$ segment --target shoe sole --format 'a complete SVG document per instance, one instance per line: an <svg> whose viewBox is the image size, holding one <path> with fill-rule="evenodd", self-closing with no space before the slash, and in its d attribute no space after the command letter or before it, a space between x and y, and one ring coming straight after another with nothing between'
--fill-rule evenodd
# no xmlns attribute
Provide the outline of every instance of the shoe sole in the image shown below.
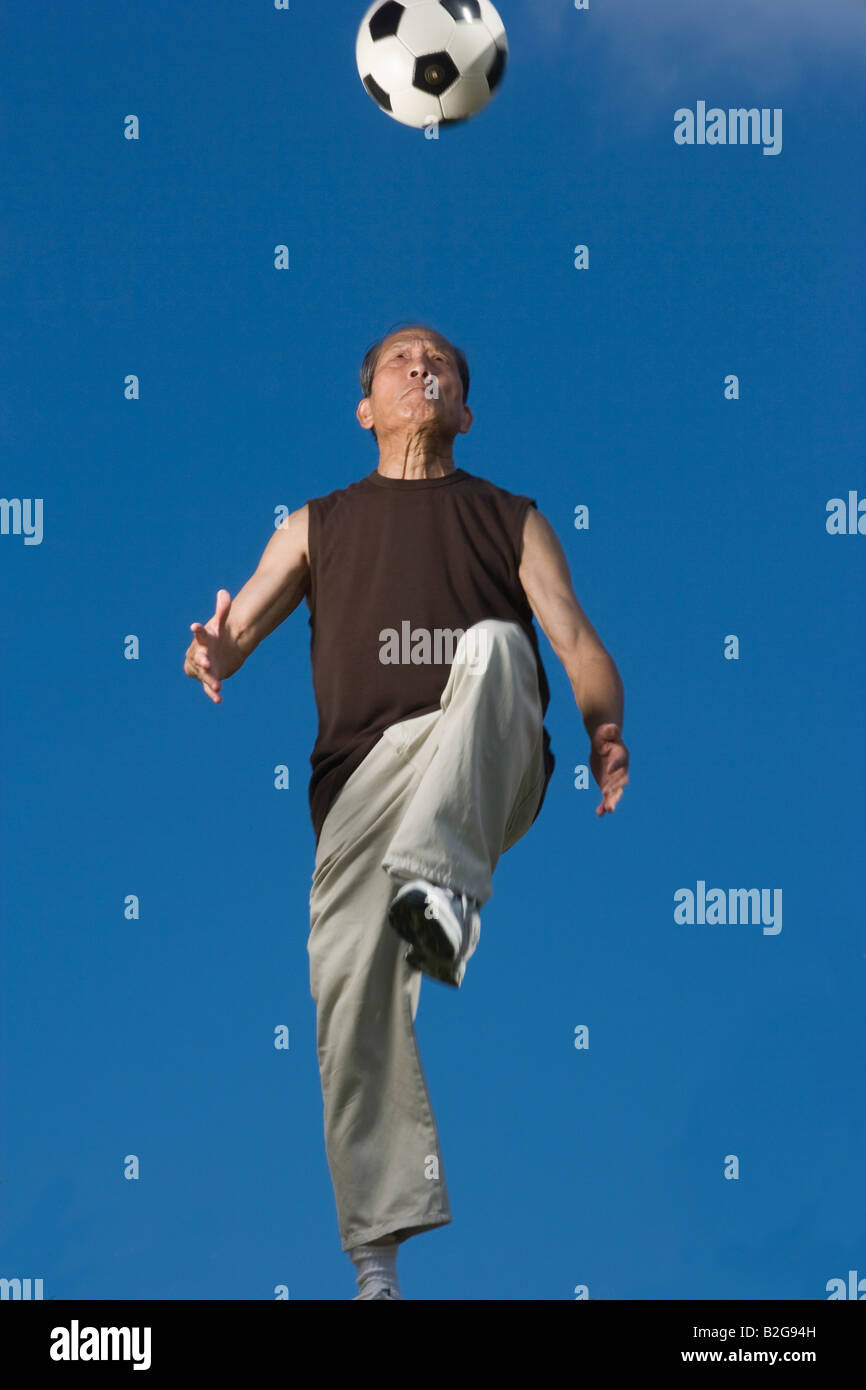
<svg viewBox="0 0 866 1390"><path fill-rule="evenodd" d="M426 917L424 909L427 901L426 889L418 888L404 894L402 898L393 902L389 911L389 920L396 931L411 947L405 957L408 964L442 983L459 989L465 972L466 961L473 952L480 936L477 921L473 920L470 927L469 948L465 957L458 965L451 937L438 919Z"/></svg>
<svg viewBox="0 0 866 1390"><path fill-rule="evenodd" d="M422 955L440 962L454 964L456 957L453 941L439 920L424 916L427 897L426 890L418 888L406 893L400 898L393 901L389 915L392 924L399 934Z"/></svg>

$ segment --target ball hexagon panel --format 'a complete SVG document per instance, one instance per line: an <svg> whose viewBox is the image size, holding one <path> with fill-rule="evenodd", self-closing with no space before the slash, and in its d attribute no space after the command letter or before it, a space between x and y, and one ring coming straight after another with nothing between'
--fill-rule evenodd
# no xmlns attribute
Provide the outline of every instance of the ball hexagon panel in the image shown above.
<svg viewBox="0 0 866 1390"><path fill-rule="evenodd" d="M410 7L404 14L399 25L398 35L400 42L404 44L411 54L417 57L445 49L449 42L453 38L456 27L455 21L442 4L425 4Z"/></svg>
<svg viewBox="0 0 866 1390"><path fill-rule="evenodd" d="M447 46L447 51L455 63L460 75L465 76L480 74L484 75L493 55L493 46L490 33L483 23L456 25Z"/></svg>
<svg viewBox="0 0 866 1390"><path fill-rule="evenodd" d="M490 0L478 0L481 19L495 40L505 42L505 27L500 15Z"/></svg>

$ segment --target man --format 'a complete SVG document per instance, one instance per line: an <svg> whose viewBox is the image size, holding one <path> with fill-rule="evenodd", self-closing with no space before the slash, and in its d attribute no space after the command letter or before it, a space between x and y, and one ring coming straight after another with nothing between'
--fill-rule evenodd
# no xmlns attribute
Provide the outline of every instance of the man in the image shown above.
<svg viewBox="0 0 866 1390"><path fill-rule="evenodd" d="M532 619L534 614L567 672L591 742L590 767L603 795L597 815L614 811L627 781L629 754L621 739L624 693L617 669L575 597L563 548L533 500L454 467L452 441L471 427L468 366L462 352L425 325L408 324L371 346L363 362L357 419L376 439L380 463L368 476L294 510L270 539L255 572L233 601L222 588L209 624L194 623L184 669L218 705L224 681L306 597L319 728L311 759L310 807L317 843L311 894L308 948L323 1096L325 1141L343 1245L355 1265L360 1299L400 1299L395 1256L402 1240L451 1221L438 1137L414 1032L422 974L458 989L480 938L480 912L492 893L491 876L501 854L525 834L539 813L555 762L543 720L550 696Z"/></svg>

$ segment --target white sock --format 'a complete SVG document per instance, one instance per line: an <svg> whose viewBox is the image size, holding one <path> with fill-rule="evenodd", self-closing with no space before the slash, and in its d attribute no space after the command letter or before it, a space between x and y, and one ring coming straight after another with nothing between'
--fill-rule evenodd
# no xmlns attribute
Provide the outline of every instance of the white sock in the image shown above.
<svg viewBox="0 0 866 1390"><path fill-rule="evenodd" d="M390 1287L393 1292L400 1293L397 1280L396 1263L398 1244L392 1237L386 1237L379 1241L351 1248L348 1253L357 1271L357 1281L361 1298L370 1297L381 1289Z"/></svg>

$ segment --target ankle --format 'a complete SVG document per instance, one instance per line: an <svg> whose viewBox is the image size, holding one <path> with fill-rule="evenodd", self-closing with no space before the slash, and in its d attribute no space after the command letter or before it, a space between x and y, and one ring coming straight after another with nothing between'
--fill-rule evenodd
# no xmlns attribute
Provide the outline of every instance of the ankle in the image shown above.
<svg viewBox="0 0 866 1390"><path fill-rule="evenodd" d="M399 1293L396 1268L398 1245L392 1236L387 1236L375 1241L350 1249L348 1253L357 1271L357 1284L362 1297L371 1295L384 1288L391 1288L395 1293Z"/></svg>

